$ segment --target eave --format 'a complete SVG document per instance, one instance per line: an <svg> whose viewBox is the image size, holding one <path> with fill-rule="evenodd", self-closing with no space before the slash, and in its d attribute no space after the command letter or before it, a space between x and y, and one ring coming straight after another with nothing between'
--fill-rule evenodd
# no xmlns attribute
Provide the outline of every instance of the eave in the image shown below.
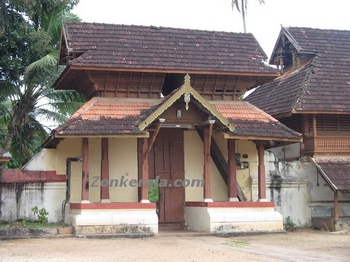
<svg viewBox="0 0 350 262"><path fill-rule="evenodd" d="M302 142L304 140L301 138L286 138L270 137L252 136L248 136L240 135L225 133L224 136L225 139L239 139L250 140L269 141L289 142L296 143Z"/></svg>
<svg viewBox="0 0 350 262"><path fill-rule="evenodd" d="M317 114L333 114L346 115L350 114L350 111L338 111L322 110L323 111L317 110L297 110L293 109L290 114Z"/></svg>
<svg viewBox="0 0 350 262"><path fill-rule="evenodd" d="M293 114L308 115L318 115L322 114L327 115L346 115L350 114L350 111L332 111L326 110L322 111L310 110L297 110L293 109L289 111L276 114L273 114L272 116L277 119L288 117L292 116Z"/></svg>
<svg viewBox="0 0 350 262"><path fill-rule="evenodd" d="M80 134L68 135L64 135L56 134L58 133L53 134L53 138L60 138L58 139L67 138L149 138L149 132L145 131L144 133L140 134L97 134L92 135Z"/></svg>
<svg viewBox="0 0 350 262"><path fill-rule="evenodd" d="M194 74L201 74L222 75L245 76L257 76L276 77L280 76L280 72L265 72L267 73L253 72L226 71L218 70L193 70L185 69L181 70L177 69L173 69L151 68L131 68L133 67L127 68L123 67L119 68L115 67L91 67L85 66L69 65L70 70L82 70L107 71L130 72L165 73L171 73Z"/></svg>

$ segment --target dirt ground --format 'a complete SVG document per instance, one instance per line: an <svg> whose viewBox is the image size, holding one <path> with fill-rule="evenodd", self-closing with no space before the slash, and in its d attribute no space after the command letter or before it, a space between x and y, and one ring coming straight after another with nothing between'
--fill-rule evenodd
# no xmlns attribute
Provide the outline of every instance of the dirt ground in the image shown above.
<svg viewBox="0 0 350 262"><path fill-rule="evenodd" d="M223 237L196 235L189 233L161 233L155 237L139 238L132 239L128 238L93 239L72 237L66 238L43 238L0 240L0 261L72 261L76 262L85 261L350 261L350 231L331 233L324 231L317 231L309 229L304 229L296 232L228 237Z"/></svg>

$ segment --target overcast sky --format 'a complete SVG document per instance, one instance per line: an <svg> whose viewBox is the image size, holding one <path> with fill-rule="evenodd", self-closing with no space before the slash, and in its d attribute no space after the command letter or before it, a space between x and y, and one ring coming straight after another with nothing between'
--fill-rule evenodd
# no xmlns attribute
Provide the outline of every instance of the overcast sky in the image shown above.
<svg viewBox="0 0 350 262"><path fill-rule="evenodd" d="M168 27L197 29L215 31L243 32L242 20L240 15L237 11L233 11L231 7L231 0L114 0L80 0L80 2L72 12L76 14L85 22L112 23L116 24L137 25L150 25ZM265 4L261 5L255 0L249 0L247 22L247 31L252 33L256 38L268 56L270 56L280 30L280 26L292 26L334 29L341 29L350 30L350 0L334 0L330 1L322 0L265 0Z"/></svg>

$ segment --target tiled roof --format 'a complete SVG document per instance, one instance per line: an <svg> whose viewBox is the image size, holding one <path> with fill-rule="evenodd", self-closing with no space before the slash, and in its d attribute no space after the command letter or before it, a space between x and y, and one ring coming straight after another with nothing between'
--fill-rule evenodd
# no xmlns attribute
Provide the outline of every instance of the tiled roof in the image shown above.
<svg viewBox="0 0 350 262"><path fill-rule="evenodd" d="M160 99L134 99L106 98L96 97L89 101L82 107L64 124L53 131L59 136L80 135L78 136L91 135L107 135L142 134L146 131L140 131L137 126L144 119L164 104L169 97ZM286 127L275 119L260 110L247 102L234 102L228 101L226 102L210 102L214 108L232 123L236 128L233 134L241 137L250 136L263 138L290 139L300 139L300 134Z"/></svg>
<svg viewBox="0 0 350 262"><path fill-rule="evenodd" d="M233 132L235 135L246 136L278 138L288 138L297 139L301 137L301 134L292 130L281 123L277 120L251 104L247 102L220 102L210 101L211 104L225 117L236 127L236 130Z"/></svg>
<svg viewBox="0 0 350 262"><path fill-rule="evenodd" d="M317 169L333 190L344 191L350 191L350 158L323 158L312 158L312 160L316 166Z"/></svg>
<svg viewBox="0 0 350 262"><path fill-rule="evenodd" d="M282 28L281 34L285 34L292 38L292 42L301 53L314 53L315 57L310 62L294 72L282 76L268 83L261 86L245 99L268 113L274 115L295 111L317 111L334 113L339 112L350 112L350 57L348 53L350 40L350 31L331 30L289 27L291 28Z"/></svg>
<svg viewBox="0 0 350 262"><path fill-rule="evenodd" d="M259 87L252 93L245 98L245 100L253 104L269 114L272 115L287 113L291 112L292 110L296 108L300 97L308 82L308 78L310 73L310 65L306 65L298 70L292 72L286 73L280 77L270 81L263 85Z"/></svg>
<svg viewBox="0 0 350 262"><path fill-rule="evenodd" d="M262 63L267 57L252 34L221 32L197 30L168 28L149 26L122 25L89 23L64 23L63 32L67 45L67 49L73 53L79 53L80 56L70 61L70 65L85 67L164 70L180 72L189 71L239 72L254 73L261 75L274 73L278 71ZM62 63L63 55L66 50L61 50L60 63Z"/></svg>
<svg viewBox="0 0 350 262"><path fill-rule="evenodd" d="M95 97L82 106L76 113L72 115L68 121L54 130L55 134L63 136L68 135L110 135L133 134L141 134L146 133L137 129L137 124L145 113L155 104L162 102L159 100L145 99L133 99L105 98Z"/></svg>

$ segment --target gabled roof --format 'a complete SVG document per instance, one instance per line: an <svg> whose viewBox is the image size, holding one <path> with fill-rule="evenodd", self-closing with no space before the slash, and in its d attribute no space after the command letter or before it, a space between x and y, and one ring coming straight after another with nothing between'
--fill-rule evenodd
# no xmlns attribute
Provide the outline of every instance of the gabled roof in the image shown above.
<svg viewBox="0 0 350 262"><path fill-rule="evenodd" d="M196 30L145 26L123 25L88 23L64 23L62 29L61 49L59 63L64 64L67 55L71 57L70 66L88 68L108 68L129 70L145 70L175 72L214 72L245 73L261 75L277 75L278 73L275 69L264 64L263 60L268 58L252 34Z"/></svg>
<svg viewBox="0 0 350 262"><path fill-rule="evenodd" d="M311 161L316 167L319 173L326 181L333 191L337 191L350 192L350 158L328 158L324 157L316 158L311 158L310 156Z"/></svg>
<svg viewBox="0 0 350 262"><path fill-rule="evenodd" d="M216 118L226 127L231 131L234 131L235 129L234 125L231 123L206 100L194 89L190 85L190 79L189 75L185 75L185 82L183 86L177 90L175 90L172 94L168 96L168 99L165 99L163 103L159 104L159 106L154 108L148 116L144 119L141 122L138 126L140 130L143 130L175 102L181 97L184 96L185 103L187 104L186 107L188 107L188 105L191 100L192 95L197 101L203 107L212 115Z"/></svg>
<svg viewBox="0 0 350 262"><path fill-rule="evenodd" d="M313 54L313 58L299 69L287 73L261 86L245 99L252 103L266 112L272 115L287 115L293 113L350 113L350 61L348 52L350 40L350 31L318 29L289 27L290 28L282 28L279 38L272 56L277 56L276 49L280 44L282 34L286 37L300 54Z"/></svg>
<svg viewBox="0 0 350 262"><path fill-rule="evenodd" d="M181 98L185 98L182 103L193 103L200 105L200 109L217 120L220 126L226 128L227 138L266 140L300 142L302 135L288 128L273 118L247 102L241 102L223 101L221 102L207 101L190 86L190 78L186 75L184 85L167 97L159 99L108 98L98 97L93 98L82 107L64 124L60 126L53 131L53 137L58 138L77 136L85 137L90 136L104 136L108 137L119 136L128 136L141 137L149 136L145 128L149 126L166 110L177 101Z"/></svg>

